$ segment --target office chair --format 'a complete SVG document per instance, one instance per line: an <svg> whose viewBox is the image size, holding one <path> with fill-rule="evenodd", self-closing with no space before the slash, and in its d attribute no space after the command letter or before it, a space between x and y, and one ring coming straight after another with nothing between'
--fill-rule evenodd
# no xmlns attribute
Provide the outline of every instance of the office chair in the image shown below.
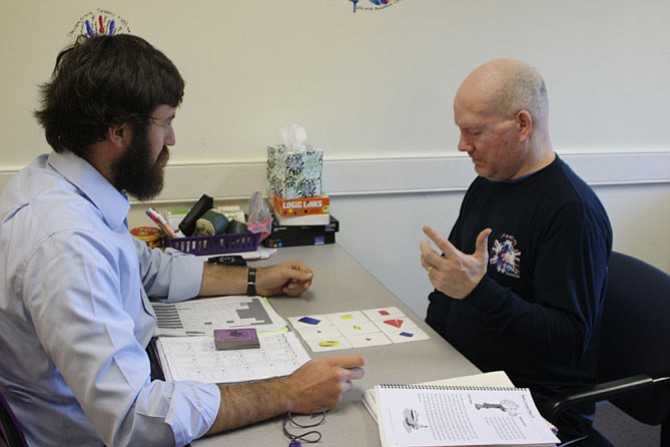
<svg viewBox="0 0 670 447"><path fill-rule="evenodd" d="M578 403L603 401L607 400L636 420L649 425L661 425L661 447L670 447L670 275L634 257L613 251L608 266L608 279L602 321L597 367L598 382L595 386L556 399L545 408L548 420L553 420L565 408ZM601 440L603 445L612 445L594 428L592 439Z"/></svg>
<svg viewBox="0 0 670 447"><path fill-rule="evenodd" d="M14 415L10 407L3 394L0 392L0 446L17 447L27 447L28 445L26 440L23 434L22 429L18 421Z"/></svg>

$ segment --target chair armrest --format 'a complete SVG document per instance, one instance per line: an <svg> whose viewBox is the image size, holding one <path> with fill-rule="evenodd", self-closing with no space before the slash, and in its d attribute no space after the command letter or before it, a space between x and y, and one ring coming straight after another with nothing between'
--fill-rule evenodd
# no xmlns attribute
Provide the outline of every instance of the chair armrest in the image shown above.
<svg viewBox="0 0 670 447"><path fill-rule="evenodd" d="M608 400L645 388L652 386L659 383L670 382L670 377L654 378L648 375L637 375L626 378L602 383L570 393L563 394L547 401L542 407L544 416L550 421L555 421L558 415L567 408L577 404L590 402L595 403L599 401Z"/></svg>

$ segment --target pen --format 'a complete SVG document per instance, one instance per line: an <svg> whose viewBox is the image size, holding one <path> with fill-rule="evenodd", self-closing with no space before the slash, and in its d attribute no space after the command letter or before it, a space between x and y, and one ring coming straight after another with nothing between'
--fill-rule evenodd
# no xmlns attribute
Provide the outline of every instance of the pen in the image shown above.
<svg viewBox="0 0 670 447"><path fill-rule="evenodd" d="M164 217L153 208L149 208L149 212L151 213L151 217L155 220L167 235L171 238L175 238L176 234L175 230L171 227Z"/></svg>
<svg viewBox="0 0 670 447"><path fill-rule="evenodd" d="M165 228L161 225L160 221L148 210L147 209L146 213L152 220L152 221L156 223L163 232L167 235L168 235L168 233Z"/></svg>
<svg viewBox="0 0 670 447"><path fill-rule="evenodd" d="M168 237L172 238L176 237L176 233L162 215L152 208L149 208L145 213L160 226L162 230L166 233Z"/></svg>

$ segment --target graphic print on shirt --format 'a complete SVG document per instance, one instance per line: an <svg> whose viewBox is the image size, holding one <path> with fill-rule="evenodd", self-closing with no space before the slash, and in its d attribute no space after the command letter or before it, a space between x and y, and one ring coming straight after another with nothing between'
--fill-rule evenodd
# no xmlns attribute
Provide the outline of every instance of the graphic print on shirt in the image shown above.
<svg viewBox="0 0 670 447"><path fill-rule="evenodd" d="M491 250L489 263L494 266L499 273L515 278L520 278L520 265L521 251L516 248L517 244L517 240L511 235L503 233L500 237L500 239L496 239Z"/></svg>

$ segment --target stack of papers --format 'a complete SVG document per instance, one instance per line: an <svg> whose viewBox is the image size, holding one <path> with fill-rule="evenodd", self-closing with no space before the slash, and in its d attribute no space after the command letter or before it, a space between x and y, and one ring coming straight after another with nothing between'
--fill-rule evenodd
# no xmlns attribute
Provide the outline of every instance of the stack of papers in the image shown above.
<svg viewBox="0 0 670 447"><path fill-rule="evenodd" d="M196 299L175 304L165 303L152 303L158 322L156 332L156 350L166 381L194 380L210 383L235 383L260 380L289 375L311 359L294 333L289 331L285 320L278 315L266 298L241 296Z"/></svg>

